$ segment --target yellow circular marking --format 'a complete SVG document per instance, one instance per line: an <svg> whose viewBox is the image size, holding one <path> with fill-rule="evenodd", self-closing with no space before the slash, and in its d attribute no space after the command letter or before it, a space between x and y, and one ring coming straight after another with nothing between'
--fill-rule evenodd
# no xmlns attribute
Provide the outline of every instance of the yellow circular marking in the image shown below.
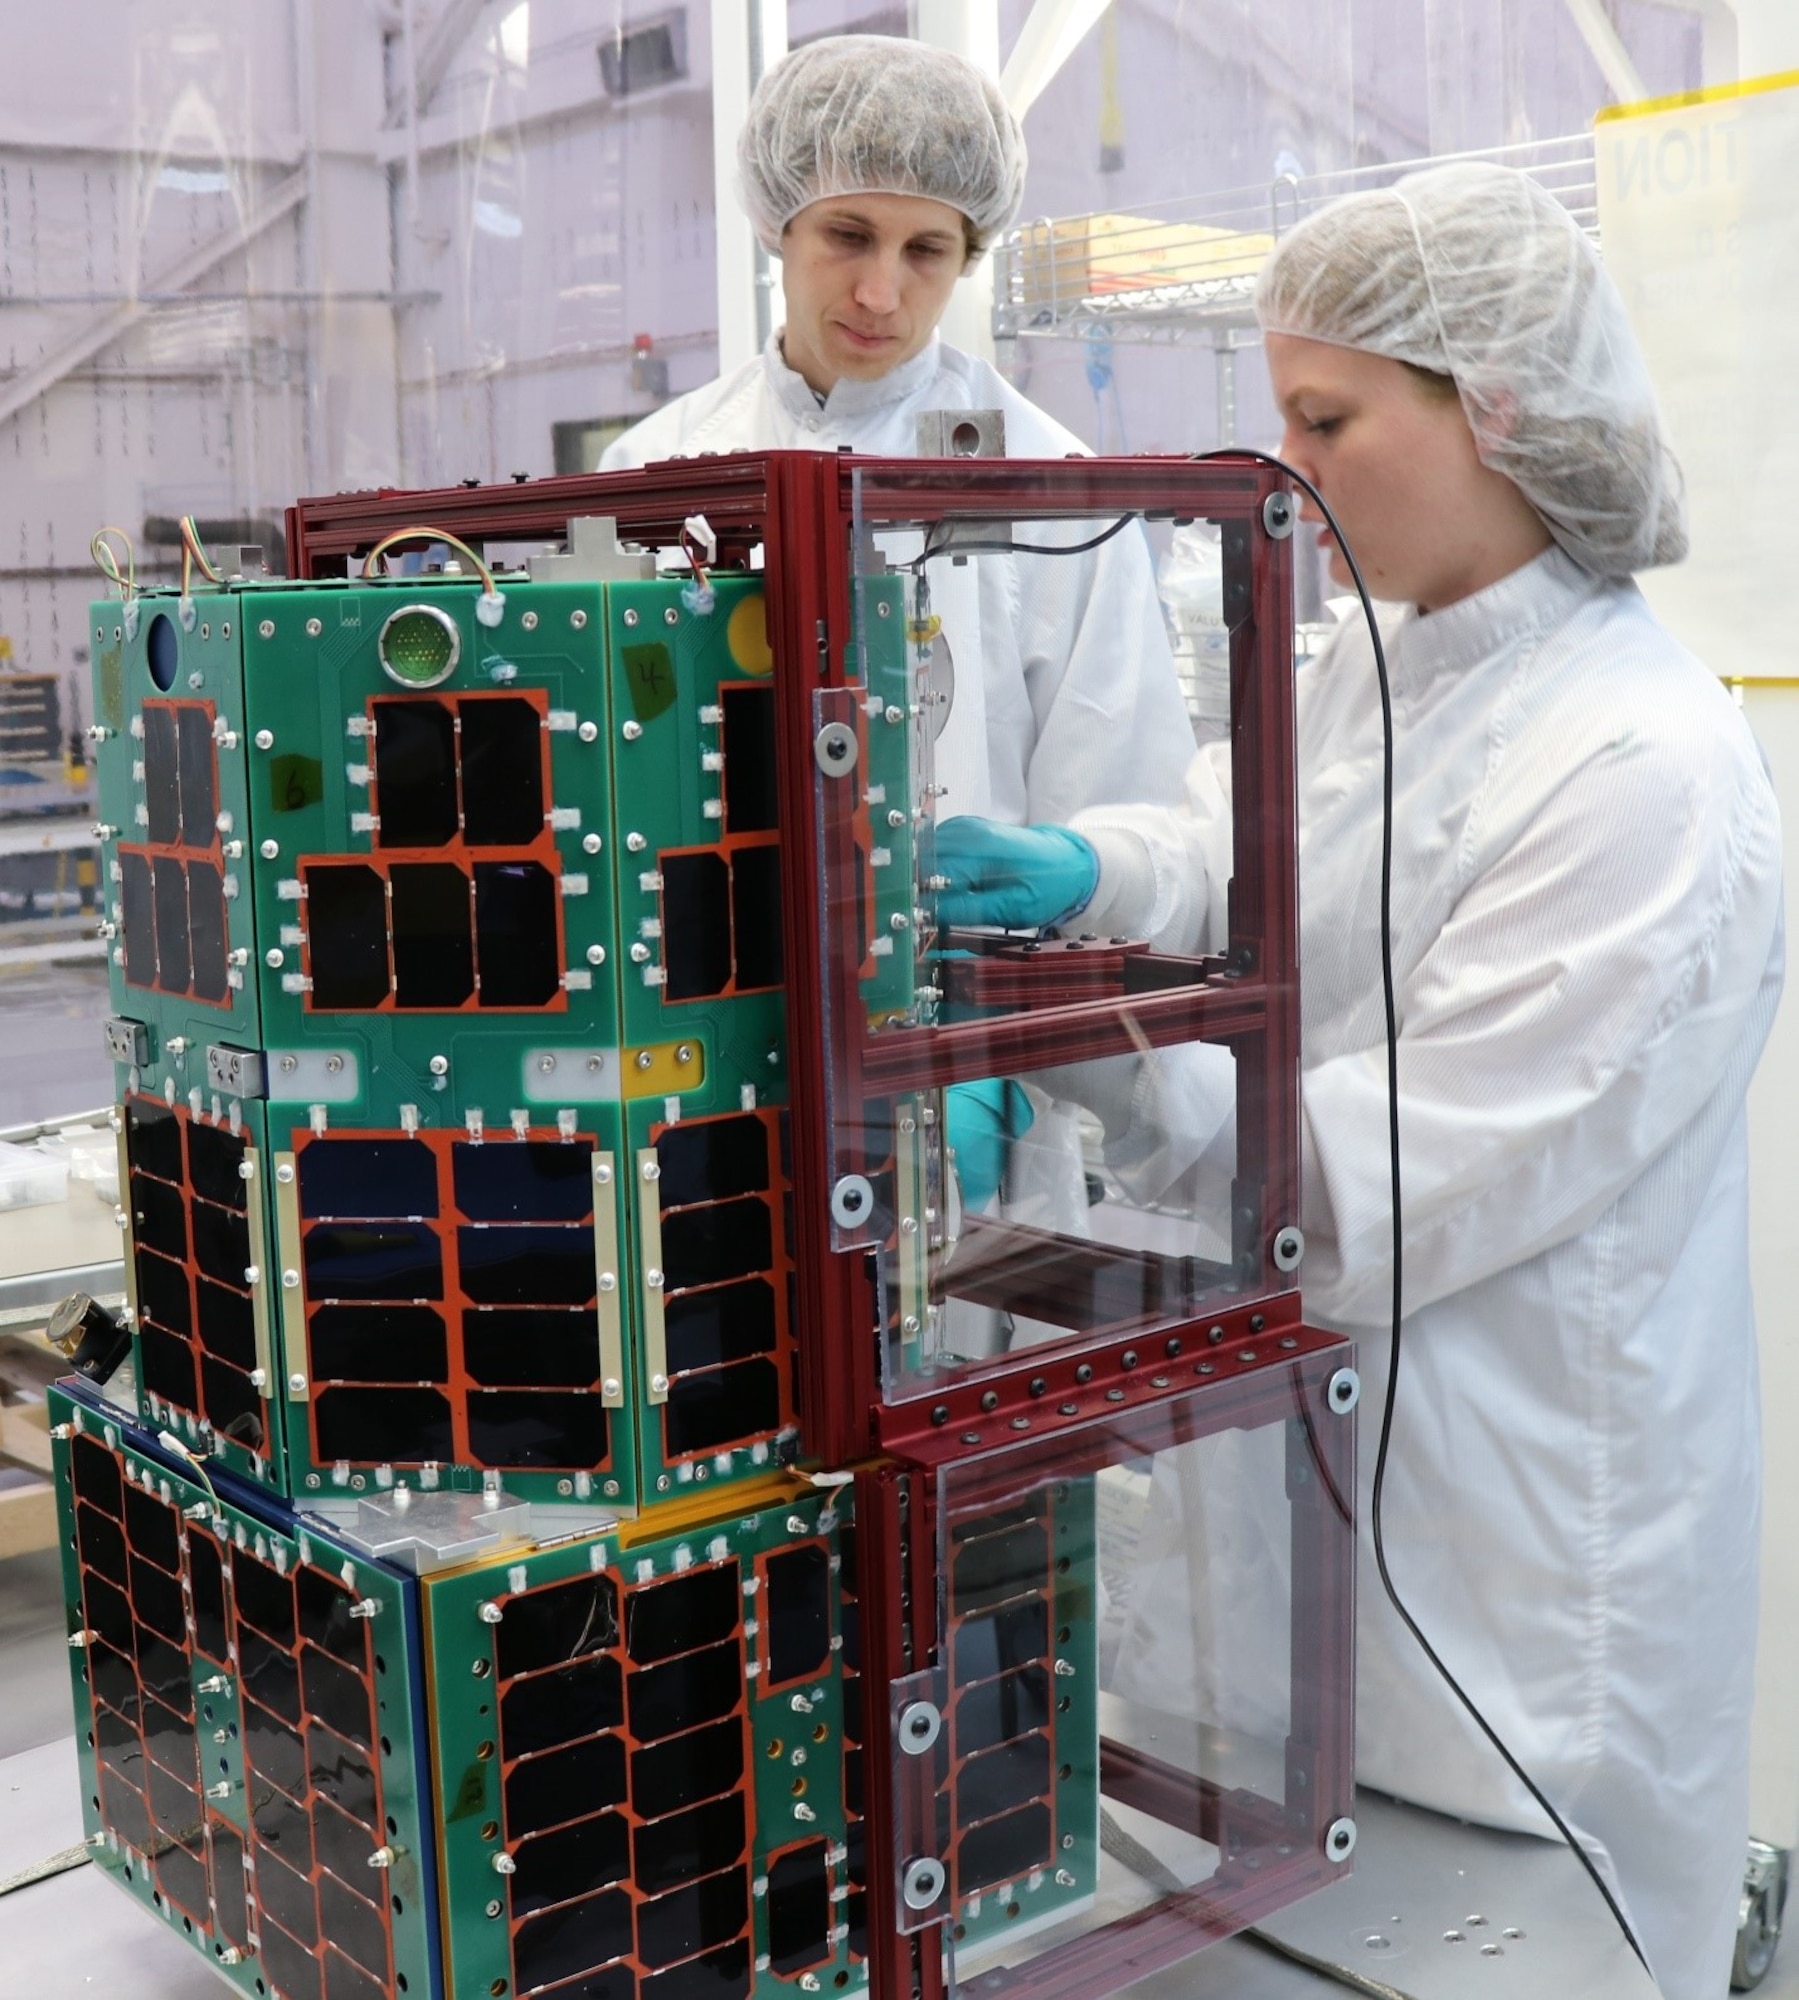
<svg viewBox="0 0 1799 2000"><path fill-rule="evenodd" d="M741 671L755 677L769 677L773 672L773 658L767 635L765 597L760 590L740 599L730 616L727 628L727 643L732 660Z"/></svg>

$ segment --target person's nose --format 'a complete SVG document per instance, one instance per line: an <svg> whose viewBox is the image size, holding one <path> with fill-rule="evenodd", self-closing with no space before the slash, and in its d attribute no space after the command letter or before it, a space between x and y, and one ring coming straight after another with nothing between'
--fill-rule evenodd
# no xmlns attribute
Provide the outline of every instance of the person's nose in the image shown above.
<svg viewBox="0 0 1799 2000"><path fill-rule="evenodd" d="M892 313L897 307L899 296L899 261L897 255L875 253L870 256L859 274L855 292L856 303L867 313L883 316Z"/></svg>
<svg viewBox="0 0 1799 2000"><path fill-rule="evenodd" d="M1315 485L1318 483L1316 466L1312 461L1305 430L1289 421L1283 430L1278 453L1280 458ZM1321 521L1322 517L1309 497L1302 492L1299 496L1301 520Z"/></svg>

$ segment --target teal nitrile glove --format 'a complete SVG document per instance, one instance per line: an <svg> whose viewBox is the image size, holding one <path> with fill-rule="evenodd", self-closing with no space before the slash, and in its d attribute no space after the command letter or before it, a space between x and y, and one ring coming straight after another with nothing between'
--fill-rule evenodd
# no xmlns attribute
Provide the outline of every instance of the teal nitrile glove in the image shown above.
<svg viewBox="0 0 1799 2000"><path fill-rule="evenodd" d="M943 822L935 829L934 866L951 885L939 894L936 911L941 924L1037 930L1063 922L1085 908L1098 886L1100 860L1092 844L1068 828L1050 825L1018 826L962 815Z"/></svg>
<svg viewBox="0 0 1799 2000"><path fill-rule="evenodd" d="M1008 1144L1026 1134L1034 1120L1034 1111L1026 1092L1012 1079L989 1078L949 1087L946 1093L947 1140L953 1150L965 1209L982 1209L998 1190L1005 1172Z"/></svg>

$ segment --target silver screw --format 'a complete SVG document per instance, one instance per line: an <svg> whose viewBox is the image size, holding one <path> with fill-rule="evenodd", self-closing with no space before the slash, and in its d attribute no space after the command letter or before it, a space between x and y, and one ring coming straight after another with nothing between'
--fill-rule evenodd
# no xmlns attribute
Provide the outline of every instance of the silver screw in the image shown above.
<svg viewBox="0 0 1799 2000"><path fill-rule="evenodd" d="M606 956L605 948L601 945L595 944L588 947L585 954L589 963L596 966L604 964Z"/></svg>
<svg viewBox="0 0 1799 2000"><path fill-rule="evenodd" d="M633 719L625 722L622 726L621 733L624 739L629 742L637 741L642 737L643 731L641 723Z"/></svg>
<svg viewBox="0 0 1799 2000"><path fill-rule="evenodd" d="M288 1386L291 1393L298 1394L304 1393L307 1387L307 1377L302 1373L292 1373L288 1379Z"/></svg>
<svg viewBox="0 0 1799 2000"><path fill-rule="evenodd" d="M305 631L309 637L318 637L322 630L322 622L316 617L311 617L306 620Z"/></svg>
<svg viewBox="0 0 1799 2000"><path fill-rule="evenodd" d="M284 964L284 951L278 947L269 949L265 955L265 961L270 968L278 968Z"/></svg>
<svg viewBox="0 0 1799 2000"><path fill-rule="evenodd" d="M585 627L587 620L587 615L585 610L577 608L570 613L570 624L573 629L579 630Z"/></svg>
<svg viewBox="0 0 1799 2000"><path fill-rule="evenodd" d="M449 1067L448 1058L440 1054L431 1057L428 1065L430 1073L436 1076L446 1075Z"/></svg>
<svg viewBox="0 0 1799 2000"><path fill-rule="evenodd" d="M273 860L279 857L280 849L279 844L274 838L263 840L258 851L265 860Z"/></svg>
<svg viewBox="0 0 1799 2000"><path fill-rule="evenodd" d="M261 637L266 640L274 637L275 627L274 622L269 619L264 619L259 622L258 630Z"/></svg>
<svg viewBox="0 0 1799 2000"><path fill-rule="evenodd" d="M641 942L634 942L630 948L630 957L634 963L642 964L648 961L651 955L649 947ZM640 1066L648 1067L646 1063L640 1061Z"/></svg>
<svg viewBox="0 0 1799 2000"><path fill-rule="evenodd" d="M629 852L638 853L644 852L648 845L647 838L640 832L628 832L626 838L626 847Z"/></svg>
<svg viewBox="0 0 1799 2000"><path fill-rule="evenodd" d="M546 1075L554 1072L557 1066L557 1060L554 1054L547 1053L540 1057L537 1066L539 1072Z"/></svg>
<svg viewBox="0 0 1799 2000"><path fill-rule="evenodd" d="M583 850L590 855L599 853L602 848L602 837L596 832L589 832L583 837L582 844Z"/></svg>
<svg viewBox="0 0 1799 2000"><path fill-rule="evenodd" d="M255 746L260 750L266 751L273 748L275 740L273 732L267 729L263 729L256 732L253 739ZM273 625L265 621L262 636L267 637L272 635Z"/></svg>
<svg viewBox="0 0 1799 2000"><path fill-rule="evenodd" d="M590 720L581 723L578 728L577 734L580 741L590 744L596 741L599 733L597 725Z"/></svg>
<svg viewBox="0 0 1799 2000"><path fill-rule="evenodd" d="M539 622L538 615L535 611L526 611L521 620L522 628L527 631L535 630Z"/></svg>

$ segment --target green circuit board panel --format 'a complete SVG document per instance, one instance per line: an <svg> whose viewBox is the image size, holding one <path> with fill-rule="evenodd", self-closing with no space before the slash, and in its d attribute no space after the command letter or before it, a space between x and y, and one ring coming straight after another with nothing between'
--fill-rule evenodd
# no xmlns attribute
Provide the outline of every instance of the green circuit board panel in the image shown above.
<svg viewBox="0 0 1799 2000"><path fill-rule="evenodd" d="M419 1663L415 1582L292 1522L229 1503L98 1403L51 1388L50 1411L84 1825L95 1866L200 1954L247 2000L364 2000L437 1991L428 1771L415 1725Z"/></svg>
<svg viewBox="0 0 1799 2000"><path fill-rule="evenodd" d="M706 1521L686 1499L614 1534L506 1557L424 1583L440 1828L447 1989L460 1993L636 1994L640 1999L862 1990L867 1982L856 1706L844 1698L855 1647L854 1597L842 1560L849 1499L778 1478L742 1490L756 1510Z"/></svg>
<svg viewBox="0 0 1799 2000"><path fill-rule="evenodd" d="M229 1343L218 1298L202 1315L190 1171L185 1318L161 1261L144 1268L164 1311L139 1334L156 1400L142 1414L190 1438L223 1437L230 1465L305 1500L411 1484L633 1511L709 1482L756 1476L798 1455L773 670L760 577L716 575L707 596L677 578L586 582L503 576L497 598L470 579L438 576L295 585L264 581L94 606L102 807L107 819L118 1096L252 1136L244 1222L260 1239L238 1282L254 1309L254 1422L205 1387ZM176 1235L158 1174L139 1171L148 1256L173 1260ZM907 673L895 581L883 714ZM910 878L909 830L882 867Z"/></svg>
<svg viewBox="0 0 1799 2000"><path fill-rule="evenodd" d="M171 1063L136 1070L114 1115L118 1134L124 1267L141 1417L151 1428L167 1428L187 1445L276 1494L286 1493L287 1472L269 1246L269 1162L264 1105L205 1091L198 1084L180 1095Z"/></svg>
<svg viewBox="0 0 1799 2000"><path fill-rule="evenodd" d="M950 1519L947 1530L948 1702L941 1748L940 1823L953 1829L945 1864L953 1913L951 1937L957 1957L978 1963L983 1949L1005 1945L1063 1920L1093 1899L1099 1868L1099 1759L1096 1489L1091 1475L1045 1481L1005 1505Z"/></svg>
<svg viewBox="0 0 1799 2000"><path fill-rule="evenodd" d="M221 595L199 602L142 596L128 606L106 601L91 606L95 757L108 912L106 920L114 1013L141 1025L144 1034L116 1043L121 1072L152 1061L168 1064L182 1093L205 1078L205 1049L215 1042L255 1048L260 1038L258 983L249 969L254 943L245 849L248 809L243 713L243 632L239 600Z"/></svg>

